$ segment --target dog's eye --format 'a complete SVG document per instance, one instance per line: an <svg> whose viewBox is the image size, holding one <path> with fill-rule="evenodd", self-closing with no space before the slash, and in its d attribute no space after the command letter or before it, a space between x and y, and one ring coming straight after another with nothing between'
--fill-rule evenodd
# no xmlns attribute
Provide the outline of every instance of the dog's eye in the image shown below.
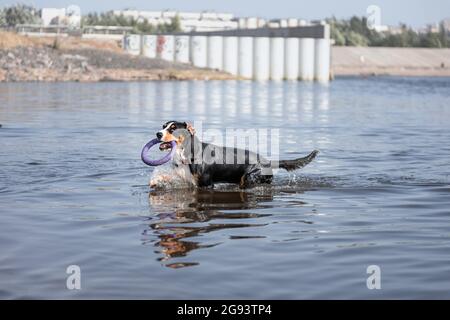
<svg viewBox="0 0 450 320"><path fill-rule="evenodd" d="M164 129L165 129L167 125L165 124L161 127Z"/></svg>

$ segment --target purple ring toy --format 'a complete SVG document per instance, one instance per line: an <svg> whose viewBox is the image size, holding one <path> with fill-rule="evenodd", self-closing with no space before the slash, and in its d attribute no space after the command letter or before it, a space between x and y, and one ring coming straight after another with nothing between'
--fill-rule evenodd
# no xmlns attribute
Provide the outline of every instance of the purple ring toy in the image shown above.
<svg viewBox="0 0 450 320"><path fill-rule="evenodd" d="M158 143L162 142L156 138L147 143L142 150L141 154L141 158L144 163L150 166L158 166L164 164L170 160L171 160L174 154L176 147L176 143L175 141L171 141L171 149L170 153L166 155L162 158L158 160L153 160L148 157L147 154L151 147Z"/></svg>

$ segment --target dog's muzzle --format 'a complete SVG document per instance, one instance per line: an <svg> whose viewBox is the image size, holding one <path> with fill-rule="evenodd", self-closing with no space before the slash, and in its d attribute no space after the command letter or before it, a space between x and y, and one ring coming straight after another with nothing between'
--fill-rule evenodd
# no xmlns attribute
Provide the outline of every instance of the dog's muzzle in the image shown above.
<svg viewBox="0 0 450 320"><path fill-rule="evenodd" d="M168 150L172 148L172 143L170 142L162 142L159 146L159 148L161 151Z"/></svg>

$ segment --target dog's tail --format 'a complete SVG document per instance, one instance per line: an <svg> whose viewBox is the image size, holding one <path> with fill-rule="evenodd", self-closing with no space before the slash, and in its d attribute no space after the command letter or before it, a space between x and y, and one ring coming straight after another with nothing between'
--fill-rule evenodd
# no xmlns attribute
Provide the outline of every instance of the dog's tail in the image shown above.
<svg viewBox="0 0 450 320"><path fill-rule="evenodd" d="M280 160L278 163L278 167L284 169L288 171L292 171L303 167L310 163L317 155L320 151L315 150L305 157L289 160Z"/></svg>

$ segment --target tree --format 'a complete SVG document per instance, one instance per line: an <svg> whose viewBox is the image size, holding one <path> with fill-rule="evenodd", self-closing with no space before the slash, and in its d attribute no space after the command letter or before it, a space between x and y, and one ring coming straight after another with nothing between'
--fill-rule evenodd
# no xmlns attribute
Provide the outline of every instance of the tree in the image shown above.
<svg viewBox="0 0 450 320"><path fill-rule="evenodd" d="M143 33L156 33L156 29L154 25L150 24L146 18L139 26L139 31Z"/></svg>
<svg viewBox="0 0 450 320"><path fill-rule="evenodd" d="M366 28L367 30L367 26L365 22L364 24L364 19L366 18L362 18L362 19L356 16L353 16L350 20L349 22L350 30L356 33L358 33L364 35L365 31Z"/></svg>
<svg viewBox="0 0 450 320"><path fill-rule="evenodd" d="M379 32L372 30L367 27L367 18L354 16L347 20L339 20L333 17L326 20L330 25L330 37L335 40L335 45L360 46L377 46L400 47L432 47L437 48L446 47L450 47L450 42L449 35L443 22L440 25L439 33L434 33L420 34L409 27L405 24L400 24L400 29L397 33Z"/></svg>
<svg viewBox="0 0 450 320"><path fill-rule="evenodd" d="M179 17L175 16L171 21L171 23L159 24L155 26L148 22L148 20L144 18L140 18L136 19L133 17L126 16L122 14L118 15L111 11L110 11L99 14L95 13L90 13L83 17L82 22L83 25L119 26L128 27L133 27L133 32L138 33L153 33L176 32L181 31L181 26Z"/></svg>
<svg viewBox="0 0 450 320"><path fill-rule="evenodd" d="M40 19L37 12L34 7L21 4L16 5L4 8L3 13L6 26L14 27L18 24L36 24L40 23Z"/></svg>
<svg viewBox="0 0 450 320"><path fill-rule="evenodd" d="M440 40L440 36L439 33L435 33L429 32L424 36L422 37L421 41L421 45L422 47L437 48L441 48L442 46L442 44Z"/></svg>
<svg viewBox="0 0 450 320"><path fill-rule="evenodd" d="M354 31L351 31L346 34L345 41L346 45L351 46L368 46L369 42L367 38L360 34Z"/></svg>
<svg viewBox="0 0 450 320"><path fill-rule="evenodd" d="M3 10L1 8L0 11L0 26L5 26L6 24L6 18Z"/></svg>
<svg viewBox="0 0 450 320"><path fill-rule="evenodd" d="M338 46L345 46L345 37L338 22L335 17L332 18L327 20L330 26L330 37L334 40L334 44Z"/></svg>
<svg viewBox="0 0 450 320"><path fill-rule="evenodd" d="M339 46L343 46L346 44L346 40L344 34L337 28L331 28L331 38L335 40L335 45Z"/></svg>
<svg viewBox="0 0 450 320"><path fill-rule="evenodd" d="M444 22L441 22L439 26L439 39L442 46L442 47L447 48L449 47L450 43L448 36L447 30L446 30Z"/></svg>
<svg viewBox="0 0 450 320"><path fill-rule="evenodd" d="M177 15L171 19L171 23L170 24L166 26L166 31L169 32L177 32L181 31L181 24L180 17Z"/></svg>

